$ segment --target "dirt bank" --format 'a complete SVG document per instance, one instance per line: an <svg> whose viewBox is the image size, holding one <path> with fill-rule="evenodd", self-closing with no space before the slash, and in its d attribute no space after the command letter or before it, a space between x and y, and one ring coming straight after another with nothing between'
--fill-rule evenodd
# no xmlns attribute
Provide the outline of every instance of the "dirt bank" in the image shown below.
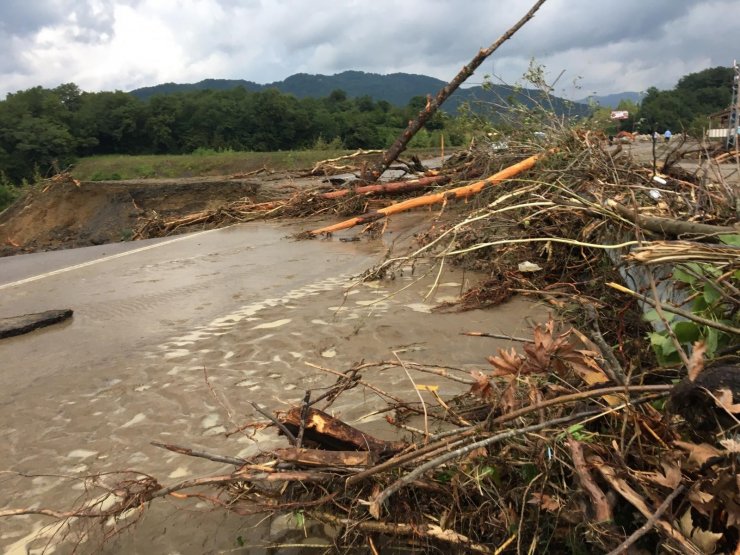
<svg viewBox="0 0 740 555"><path fill-rule="evenodd" d="M36 251L78 247L122 241L130 239L138 219L154 212L164 216L183 215L197 211L215 209L226 203L247 197L256 202L266 201L288 194L300 185L300 181L282 173L250 178L212 177L96 182L76 182L68 178L45 182L33 187L13 205L0 214L0 256L5 256Z"/></svg>

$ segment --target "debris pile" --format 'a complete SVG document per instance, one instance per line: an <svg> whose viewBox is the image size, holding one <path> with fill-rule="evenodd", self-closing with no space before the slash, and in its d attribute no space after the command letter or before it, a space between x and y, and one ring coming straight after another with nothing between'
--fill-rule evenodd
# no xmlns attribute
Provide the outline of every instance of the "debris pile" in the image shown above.
<svg viewBox="0 0 740 555"><path fill-rule="evenodd" d="M234 471L166 486L154 477L129 473L107 489L108 499L69 513L33 508L0 513L116 519L160 497L197 498L237 513L295 513L330 525L335 547L369 546L373 553L403 542L423 551L625 553L635 549L703 553L737 553L740 519L738 418L740 414L740 386L737 351L740 334L740 238L737 227L737 186L682 169L678 160L641 161L585 132L564 127L550 131L547 146L522 135L508 137L506 149L491 148L484 140L450 160L440 172L403 184L368 185L365 189L301 192L285 202L237 206L222 216L239 219L246 214L356 214L367 210L370 195L433 187L433 192L352 218L351 223L369 223L404 206L441 205L432 226L405 254L390 256L363 279L385 279L410 261L423 257L439 265L450 262L484 273L486 278L454 305L439 310L458 310L499 304L513 295L529 295L548 303L566 324L550 320L535 327L532 338L508 338L522 345L490 354L487 370L471 373L401 360L357 363L320 390L307 391L302 404L277 414L253 404L266 421L247 423L242 431L272 426L287 444L245 459L158 443L158 447L235 466ZM389 428L398 431L394 441L375 438L330 414L335 400L368 391L382 399ZM373 372L394 367L418 377L408 392L385 392L372 383ZM202 214L158 228L165 233L214 215ZM436 385L422 384L419 376L432 376ZM490 336L490 332L470 330L469 335ZM525 169L500 176L511 166ZM305 236L330 234L321 228Z"/></svg>

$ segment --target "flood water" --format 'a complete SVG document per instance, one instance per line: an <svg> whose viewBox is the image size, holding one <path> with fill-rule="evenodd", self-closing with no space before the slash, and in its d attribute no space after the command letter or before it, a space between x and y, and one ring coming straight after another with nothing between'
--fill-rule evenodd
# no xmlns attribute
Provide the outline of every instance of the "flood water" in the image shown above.
<svg viewBox="0 0 740 555"><path fill-rule="evenodd" d="M0 508L41 507L63 510L98 494L83 477L127 468L149 473L166 485L185 479L227 471L230 467L165 451L150 445L151 440L243 457L283 443L269 429L252 438L246 433L225 437L225 432L259 418L247 402L254 401L271 411L300 402L306 389L330 386L337 378L306 363L343 372L359 361L402 359L472 369L486 369L485 357L509 342L461 336L463 330L527 334L526 317L541 318L543 310L519 298L493 310L461 313L432 313L434 305L455 298L471 278L454 271L424 275L424 265L398 273L393 280L357 284L353 278L382 259L392 239L413 233L413 218L396 218L383 240L352 242L333 240L294 241L286 237L300 229L285 224L250 224L165 240L21 256L0 260L0 318L62 307L76 311L71 321L0 342L0 462ZM309 541L283 521L247 519L209 510L205 505L163 499L150 507L141 522L102 547L95 538L79 546L79 552L196 554L276 552L258 548L271 538L294 544ZM25 516L0 520L0 550L4 553L67 553L73 549L75 534L58 546L48 538L58 531L47 516ZM383 416L370 414L385 404L372 394L353 390L331 407L335 415L380 435L384 434ZM403 369L365 374L365 379L398 396L414 400L416 393ZM439 384L442 397L462 391L428 374L414 374L416 383ZM114 524L110 523L92 534L96 539Z"/></svg>

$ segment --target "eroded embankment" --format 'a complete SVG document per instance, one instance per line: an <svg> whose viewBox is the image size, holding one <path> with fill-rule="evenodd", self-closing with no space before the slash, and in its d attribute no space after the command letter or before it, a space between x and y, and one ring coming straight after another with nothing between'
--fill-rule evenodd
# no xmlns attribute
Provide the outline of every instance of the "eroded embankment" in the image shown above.
<svg viewBox="0 0 740 555"><path fill-rule="evenodd" d="M13 205L0 214L0 256L64 248L69 248L116 242L130 239L139 218L156 213L166 216L175 216L203 210L213 210L226 203L247 197L254 201L271 200L293 187L293 181L284 175L274 175L259 179L236 179L228 177L207 177L165 180L161 179L135 181L79 182L69 179L47 181L33 187Z"/></svg>

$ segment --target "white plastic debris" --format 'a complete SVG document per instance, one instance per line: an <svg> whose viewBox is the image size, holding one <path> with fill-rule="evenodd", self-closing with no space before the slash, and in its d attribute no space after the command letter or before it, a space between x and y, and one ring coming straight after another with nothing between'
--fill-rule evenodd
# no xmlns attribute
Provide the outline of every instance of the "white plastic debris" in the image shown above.
<svg viewBox="0 0 740 555"><path fill-rule="evenodd" d="M652 189L648 191L649 196L654 200L658 200L661 198L661 194L658 190L654 189Z"/></svg>
<svg viewBox="0 0 740 555"><path fill-rule="evenodd" d="M521 272L533 272L540 271L543 269L535 263L532 263L528 261L525 261L518 264L518 270Z"/></svg>

